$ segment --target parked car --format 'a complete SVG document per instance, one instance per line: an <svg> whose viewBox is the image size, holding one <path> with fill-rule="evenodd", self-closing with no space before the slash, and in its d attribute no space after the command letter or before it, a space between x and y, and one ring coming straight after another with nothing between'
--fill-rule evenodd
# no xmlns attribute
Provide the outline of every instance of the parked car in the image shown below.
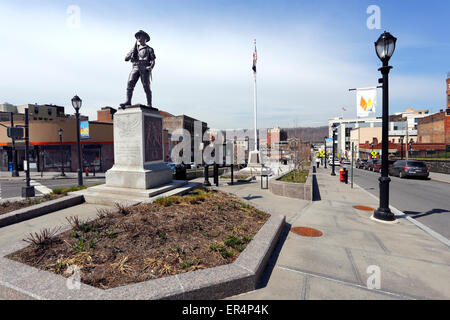
<svg viewBox="0 0 450 320"><path fill-rule="evenodd" d="M366 163L365 161L364 168L366 170L373 171L373 165L376 160L372 159L369 159L369 161L368 159Z"/></svg>
<svg viewBox="0 0 450 320"><path fill-rule="evenodd" d="M190 162L190 169L197 169L201 167L201 164L197 164L194 162Z"/></svg>
<svg viewBox="0 0 450 320"><path fill-rule="evenodd" d="M346 164L347 165L351 164L351 161L348 159L344 158L341 160L341 164Z"/></svg>
<svg viewBox="0 0 450 320"><path fill-rule="evenodd" d="M171 172L175 172L176 166L176 164L172 163L166 163L166 165L173 171Z"/></svg>
<svg viewBox="0 0 450 320"><path fill-rule="evenodd" d="M421 177L424 178L428 178L429 174L429 169L423 161L411 160L405 161L407 160L398 160L393 164L389 170L389 173L394 176L398 176L401 178L405 178L411 176Z"/></svg>
<svg viewBox="0 0 450 320"><path fill-rule="evenodd" d="M334 161L334 165L336 166L340 166L340 162L339 160L335 158ZM331 158L328 163L331 167L333 164L333 162Z"/></svg>
<svg viewBox="0 0 450 320"><path fill-rule="evenodd" d="M376 172L381 172L382 161L380 160L376 160L373 165L373 171ZM392 165L394 162L395 164L395 160L388 160L388 171L389 169Z"/></svg>
<svg viewBox="0 0 450 320"><path fill-rule="evenodd" d="M365 165L365 163L368 161L365 159L358 159L356 162L355 167L360 169L364 169Z"/></svg>

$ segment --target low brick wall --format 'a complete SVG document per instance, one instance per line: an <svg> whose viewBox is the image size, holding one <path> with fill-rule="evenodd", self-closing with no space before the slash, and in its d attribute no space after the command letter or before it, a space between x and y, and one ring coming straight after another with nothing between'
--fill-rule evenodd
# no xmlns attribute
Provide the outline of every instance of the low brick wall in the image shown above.
<svg viewBox="0 0 450 320"><path fill-rule="evenodd" d="M430 170L430 172L442 173L446 174L450 174L450 160L422 160L420 161L424 161L429 168Z"/></svg>
<svg viewBox="0 0 450 320"><path fill-rule="evenodd" d="M279 181L279 179L288 173L286 173L281 176L275 177L269 180L269 189L273 194L287 197L294 198L302 199L312 201L313 197L313 189L312 185L313 177L312 165L309 170L307 181L304 183L295 183Z"/></svg>

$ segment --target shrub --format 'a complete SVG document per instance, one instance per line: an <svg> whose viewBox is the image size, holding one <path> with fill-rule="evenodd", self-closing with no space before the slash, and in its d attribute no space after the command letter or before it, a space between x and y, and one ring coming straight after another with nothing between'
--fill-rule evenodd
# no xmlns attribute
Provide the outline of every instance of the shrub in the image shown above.
<svg viewBox="0 0 450 320"><path fill-rule="evenodd" d="M24 241L33 244L37 246L44 246L52 244L55 240L56 235L60 229L60 228L49 229L45 228L46 229L42 229L39 233L33 233L35 234L30 233L28 237L25 239L22 240Z"/></svg>

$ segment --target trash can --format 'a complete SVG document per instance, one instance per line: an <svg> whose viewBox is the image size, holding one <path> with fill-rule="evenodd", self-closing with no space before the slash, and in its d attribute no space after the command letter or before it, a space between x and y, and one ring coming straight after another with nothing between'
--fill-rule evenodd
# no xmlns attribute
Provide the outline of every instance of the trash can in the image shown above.
<svg viewBox="0 0 450 320"><path fill-rule="evenodd" d="M178 164L180 165L176 165L175 170L175 179L178 180L186 180L186 166L183 164Z"/></svg>
<svg viewBox="0 0 450 320"><path fill-rule="evenodd" d="M344 170L343 176L344 174L344 180L345 184L348 184L348 171L345 167L343 170Z"/></svg>

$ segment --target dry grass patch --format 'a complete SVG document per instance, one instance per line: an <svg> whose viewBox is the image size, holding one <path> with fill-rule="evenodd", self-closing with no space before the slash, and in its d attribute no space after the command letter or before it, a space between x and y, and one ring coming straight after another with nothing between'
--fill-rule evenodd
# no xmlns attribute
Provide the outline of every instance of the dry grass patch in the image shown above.
<svg viewBox="0 0 450 320"><path fill-rule="evenodd" d="M45 270L51 271L68 277L70 267L76 265L81 271L81 282L104 289L222 265L233 262L244 249L267 220L269 215L241 201L237 198L219 191L195 190L187 195L160 198L153 202L130 207L117 206L114 210L99 210L96 220L84 221L74 217L68 219L72 229L57 236L51 236L51 241L44 241L40 244L34 243L20 251L11 254L8 258Z"/></svg>

